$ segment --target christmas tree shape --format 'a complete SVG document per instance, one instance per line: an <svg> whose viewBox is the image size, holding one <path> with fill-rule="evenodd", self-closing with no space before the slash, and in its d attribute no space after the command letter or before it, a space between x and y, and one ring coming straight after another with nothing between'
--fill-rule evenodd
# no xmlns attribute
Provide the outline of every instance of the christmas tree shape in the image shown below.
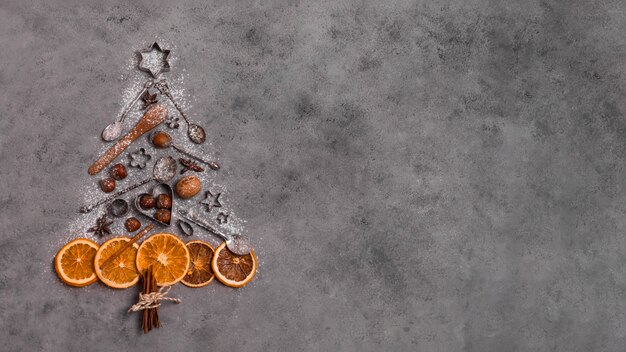
<svg viewBox="0 0 626 352"><path fill-rule="evenodd" d="M118 119L105 127L101 134L102 150L91 165L86 166L90 179L84 191L84 203L80 208L80 218L71 225L71 233L78 234L59 250L54 260L56 271L61 281L71 286L82 287L99 282L111 288L128 289L142 284L137 303L130 307L129 312L141 312L143 316L142 328L145 333L159 326L158 306L165 302L181 303L181 299L170 294L172 287L179 283L196 288L204 287L216 279L229 287L242 287L251 281L257 270L257 259L248 239L242 235L241 222L228 206L225 188L213 182L219 177L220 163L205 150L213 150L204 128L189 119L184 94L175 83L161 75L170 71L170 52L156 42L149 48L140 52L139 69L150 76L145 82L137 81L124 94L125 106Z"/></svg>

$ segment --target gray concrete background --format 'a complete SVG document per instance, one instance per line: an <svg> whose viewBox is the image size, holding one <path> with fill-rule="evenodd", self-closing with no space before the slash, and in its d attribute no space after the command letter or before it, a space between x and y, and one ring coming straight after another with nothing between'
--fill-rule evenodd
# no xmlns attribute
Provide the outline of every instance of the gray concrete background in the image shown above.
<svg viewBox="0 0 626 352"><path fill-rule="evenodd" d="M623 1L258 1L100 1L54 0L46 1L2 0L0 10L0 351L230 350L235 351L623 351L626 344L626 224L624 82L626 6ZM139 331L139 318L124 312L135 299L136 290L115 291L98 284L82 290L61 285L51 268L52 257L70 235L65 232L83 198L75 189L90 177L84 171L102 148L97 136L121 108L121 93L130 83L129 57L156 39L175 44L175 75L185 71L185 93L194 100L189 114L209 128L214 153L225 167L214 181L229 183L229 201L256 240L262 266L252 285L236 291L215 283L200 291L176 286L182 305L161 308L166 327L144 336Z"/></svg>

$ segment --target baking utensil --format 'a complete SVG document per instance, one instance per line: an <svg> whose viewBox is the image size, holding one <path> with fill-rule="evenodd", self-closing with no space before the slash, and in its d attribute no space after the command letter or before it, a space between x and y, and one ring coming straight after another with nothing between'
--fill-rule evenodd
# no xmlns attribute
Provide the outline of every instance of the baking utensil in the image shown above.
<svg viewBox="0 0 626 352"><path fill-rule="evenodd" d="M165 106L158 103L150 107L142 117L132 129L105 153L87 170L90 175L95 175L101 171L106 167L129 146L132 142L164 121L167 116L167 110Z"/></svg>
<svg viewBox="0 0 626 352"><path fill-rule="evenodd" d="M173 97L171 93L168 85L166 80L163 79L155 83L155 87L160 90L162 94L166 95L176 108L187 124L188 125L188 129L187 133L190 140L197 144L201 144L205 142L206 138L206 134L204 129L200 126L196 124L191 123L185 114L180 106Z"/></svg>
<svg viewBox="0 0 626 352"><path fill-rule="evenodd" d="M108 210L110 214L116 217L121 217L127 214L129 209L129 207L128 202L123 199L116 199L109 205Z"/></svg>
<svg viewBox="0 0 626 352"><path fill-rule="evenodd" d="M164 222L160 221L154 217L154 211L152 213L145 209L140 206L140 199L142 195L148 194L152 195L156 199L158 195L163 194L169 195L172 200L172 206L169 210L173 215L174 203L174 196L172 188L166 183L159 183L152 189L151 193L143 193L138 195L135 199L135 207L139 213L154 221L156 221L162 225L169 226L172 222L171 217L169 222ZM152 210L159 210L154 208Z"/></svg>
<svg viewBox="0 0 626 352"><path fill-rule="evenodd" d="M109 124L102 132L101 136L103 140L108 142L117 139L121 134L124 120L138 100L143 96L154 83L154 80L148 80L144 85L142 90L138 94L131 102L128 106L124 111L118 120L113 123Z"/></svg>
<svg viewBox="0 0 626 352"><path fill-rule="evenodd" d="M219 170L220 168L219 164L213 161L208 161L198 156L179 146L174 144L171 136L167 132L161 131L155 131L151 133L150 139L153 145L157 148L162 149L170 147L183 154L207 165L213 170ZM161 142L163 143L155 143L155 135L165 136Z"/></svg>
<svg viewBox="0 0 626 352"><path fill-rule="evenodd" d="M145 148L142 147L137 150L128 154L129 160L130 158L129 165L129 166L138 168L139 169L144 169L149 161L151 160L152 156L146 152Z"/></svg>
<svg viewBox="0 0 626 352"><path fill-rule="evenodd" d="M221 202L219 200L221 193L219 193L213 194L210 190L205 193L205 199L204 199L199 203L203 205L204 205L206 212L210 213L214 207L222 208Z"/></svg>
<svg viewBox="0 0 626 352"><path fill-rule="evenodd" d="M153 229L154 225L150 224L143 229L121 247L109 257L101 264L101 269L103 269L111 263L120 255L127 249L129 248L148 232Z"/></svg>
<svg viewBox="0 0 626 352"><path fill-rule="evenodd" d="M161 73L166 72L170 70L170 65L168 61L170 52L170 50L163 50L156 41L147 50L143 50L138 52L141 57L140 61L138 64L138 68L143 71L150 73L152 77L157 78Z"/></svg>
<svg viewBox="0 0 626 352"><path fill-rule="evenodd" d="M226 243L226 247L232 252L238 255L245 255L249 254L252 248L249 240L246 236L238 234L228 235L220 232L216 230L208 224L202 222L196 218L192 216L187 210L180 209L178 212L181 217L190 222L200 227L205 229L214 234L222 238Z"/></svg>
<svg viewBox="0 0 626 352"><path fill-rule="evenodd" d="M95 208L110 201L119 197L119 196L148 183L153 181L157 181L161 183L165 183L171 180L176 174L177 164L175 159L169 156L159 159L155 164L153 171L153 177L144 180L119 191L91 205L81 207L80 212L83 213L87 213L91 211Z"/></svg>
<svg viewBox="0 0 626 352"><path fill-rule="evenodd" d="M187 236L192 236L194 232L193 227L188 223L179 219L178 221L177 219L177 225L183 234Z"/></svg>

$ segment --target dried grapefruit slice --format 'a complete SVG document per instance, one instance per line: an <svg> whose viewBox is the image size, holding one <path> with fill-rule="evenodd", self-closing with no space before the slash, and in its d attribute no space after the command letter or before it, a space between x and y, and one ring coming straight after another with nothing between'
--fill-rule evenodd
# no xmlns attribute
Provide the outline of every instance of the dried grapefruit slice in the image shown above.
<svg viewBox="0 0 626 352"><path fill-rule="evenodd" d="M195 240L187 243L186 245L190 255L190 264L187 273L181 282L187 286L196 288L208 285L214 279L214 274L211 265L214 253L214 249L207 243L203 241Z"/></svg>
<svg viewBox="0 0 626 352"><path fill-rule="evenodd" d="M216 277L219 281L228 286L236 288L242 287L251 281L254 276L255 276L258 264L257 263L257 259L253 250L251 250L250 254L242 256L234 254L225 246L225 241L215 250L215 252L212 263L212 267Z"/></svg>
<svg viewBox="0 0 626 352"><path fill-rule="evenodd" d="M114 288L127 288L136 284L139 279L139 273L136 267L135 260L137 253L137 249L139 246L135 243L106 265L102 265L108 258L119 250L130 239L126 237L117 237L109 240L102 244L96 254L94 261L95 270L96 274L101 281L108 286Z"/></svg>
<svg viewBox="0 0 626 352"><path fill-rule="evenodd" d="M186 246L177 236L167 233L159 233L150 237L143 242L139 248L136 259L136 264L139 271L143 273L148 267L153 266L153 274L159 286L170 286L175 284L182 280L187 273L190 260L189 252Z"/></svg>
<svg viewBox="0 0 626 352"><path fill-rule="evenodd" d="M98 249L98 245L93 241L82 238L78 238L68 243L60 249L55 258L55 267L57 274L62 281L70 286L81 287L86 286L96 281L97 277L94 271L94 258Z"/></svg>

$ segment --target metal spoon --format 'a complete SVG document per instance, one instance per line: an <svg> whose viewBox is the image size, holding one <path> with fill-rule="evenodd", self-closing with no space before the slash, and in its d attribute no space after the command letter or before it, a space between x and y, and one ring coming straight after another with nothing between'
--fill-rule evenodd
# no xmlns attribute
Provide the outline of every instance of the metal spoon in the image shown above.
<svg viewBox="0 0 626 352"><path fill-rule="evenodd" d="M81 207L80 210L81 213L87 213L99 206L115 199L121 195L141 186L153 181L157 181L161 183L169 182L176 174L177 164L175 159L169 156L158 159L153 170L153 177L144 180L119 191L93 204Z"/></svg>
<svg viewBox="0 0 626 352"><path fill-rule="evenodd" d="M206 224L201 222L197 219L192 217L187 210L181 209L178 211L181 217L194 224L209 231L210 232L222 238L226 243L226 247L232 252L238 255L245 255L249 254L252 248L249 240L246 236L238 234L228 235L219 232L212 227Z"/></svg>
<svg viewBox="0 0 626 352"><path fill-rule="evenodd" d="M109 124L102 132L101 136L103 140L108 141L112 141L116 139L121 135L122 129L122 124L124 120L132 108L145 92L154 84L154 80L150 80L145 83L143 88L125 110L119 119L113 123Z"/></svg>
<svg viewBox="0 0 626 352"><path fill-rule="evenodd" d="M171 136L167 132L161 131L155 131L151 134L150 139L151 143L158 149L162 149L170 147L174 148L177 151L192 158L201 162L209 166L213 170L220 170L220 165L213 161L207 161L193 154L185 149L174 144Z"/></svg>
<svg viewBox="0 0 626 352"><path fill-rule="evenodd" d="M188 126L188 136L192 142L197 144L201 144L205 142L206 138L206 134L203 128L196 124L191 123L187 117L178 103L174 99L170 92L169 87L165 79L162 79L155 84L155 86L162 94L166 95L176 108L184 119Z"/></svg>

